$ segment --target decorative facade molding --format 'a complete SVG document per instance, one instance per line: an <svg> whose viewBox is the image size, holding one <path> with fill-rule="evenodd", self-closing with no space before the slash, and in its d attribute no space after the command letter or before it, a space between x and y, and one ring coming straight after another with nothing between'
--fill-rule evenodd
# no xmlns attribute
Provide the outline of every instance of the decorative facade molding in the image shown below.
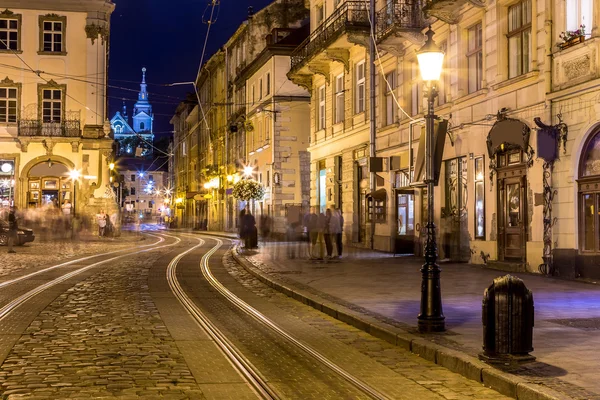
<svg viewBox="0 0 600 400"><path fill-rule="evenodd" d="M313 80L312 75L308 74L290 74L288 77L292 82L299 86L304 88L309 91L313 90L312 89L312 82Z"/></svg>
<svg viewBox="0 0 600 400"><path fill-rule="evenodd" d="M87 38L91 40L93 45L98 38L99 35L104 45L108 41L109 35L109 27L100 25L93 23L92 24L88 24L85 28Z"/></svg>
<svg viewBox="0 0 600 400"><path fill-rule="evenodd" d="M20 151L24 153L26 153L28 150L29 141L28 140L16 138L15 141L19 147Z"/></svg>
<svg viewBox="0 0 600 400"><path fill-rule="evenodd" d="M591 66L591 59L589 53L582 56L569 61L564 62L563 66L564 70L565 78L568 80L573 80L586 75L589 74Z"/></svg>
<svg viewBox="0 0 600 400"><path fill-rule="evenodd" d="M348 49L339 49L335 48L333 49L327 49L325 52L326 56L332 60L339 62L343 64L347 73L350 69L350 53Z"/></svg>
<svg viewBox="0 0 600 400"><path fill-rule="evenodd" d="M72 151L74 153L78 153L79 151L79 141L73 141L72 143L71 141Z"/></svg>
<svg viewBox="0 0 600 400"><path fill-rule="evenodd" d="M328 84L330 84L330 67L328 63L311 63L313 64L309 64L308 69L312 72L323 76Z"/></svg>
<svg viewBox="0 0 600 400"><path fill-rule="evenodd" d="M53 141L44 139L43 141L42 139L42 144L46 151L46 155L51 156L53 155L53 148L55 144Z"/></svg>
<svg viewBox="0 0 600 400"><path fill-rule="evenodd" d="M0 12L0 17L11 17L15 15L16 14L8 9L3 10L5 11Z"/></svg>

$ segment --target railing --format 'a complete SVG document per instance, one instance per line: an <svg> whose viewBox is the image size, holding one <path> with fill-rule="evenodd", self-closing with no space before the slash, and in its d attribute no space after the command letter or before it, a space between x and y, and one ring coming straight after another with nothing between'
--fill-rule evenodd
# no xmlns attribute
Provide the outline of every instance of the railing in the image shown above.
<svg viewBox="0 0 600 400"><path fill-rule="evenodd" d="M380 40L395 28L408 29L420 29L424 27L425 21L421 9L420 1L392 0L388 0L388 4L376 13L376 41Z"/></svg>
<svg viewBox="0 0 600 400"><path fill-rule="evenodd" d="M369 10L366 1L346 1L331 14L320 26L316 28L306 40L298 46L291 56L291 68L292 70L302 64L311 56L320 49L324 49L336 39L342 31L349 27L355 27L365 29L369 29L369 18L368 14Z"/></svg>
<svg viewBox="0 0 600 400"><path fill-rule="evenodd" d="M20 119L18 125L18 136L34 136L57 137L77 137L81 136L80 121L79 119L75 120L66 120L59 122L45 122L41 120L34 120Z"/></svg>

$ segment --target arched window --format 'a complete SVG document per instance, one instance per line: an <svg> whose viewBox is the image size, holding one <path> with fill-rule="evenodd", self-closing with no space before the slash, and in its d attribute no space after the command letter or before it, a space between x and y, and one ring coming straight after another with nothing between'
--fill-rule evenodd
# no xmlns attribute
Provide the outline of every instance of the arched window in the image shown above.
<svg viewBox="0 0 600 400"><path fill-rule="evenodd" d="M600 200L600 130L590 137L584 147L580 161L578 186L579 190L579 225L580 249L582 253L600 253L600 216L599 212Z"/></svg>
<svg viewBox="0 0 600 400"><path fill-rule="evenodd" d="M145 125L144 122L140 122L140 130L144 130L145 129Z"/></svg>
<svg viewBox="0 0 600 400"><path fill-rule="evenodd" d="M123 127L120 125L116 125L115 128L115 133L120 134L122 133Z"/></svg>

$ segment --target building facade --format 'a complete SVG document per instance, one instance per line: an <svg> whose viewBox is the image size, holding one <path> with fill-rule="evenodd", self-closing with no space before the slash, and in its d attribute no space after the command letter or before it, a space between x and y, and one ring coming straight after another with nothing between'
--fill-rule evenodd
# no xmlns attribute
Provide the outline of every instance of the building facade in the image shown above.
<svg viewBox="0 0 600 400"><path fill-rule="evenodd" d="M244 167L250 163L249 151L257 150L247 148L248 129L253 130L254 126L249 116L247 81L257 64L250 67L268 45L264 39L274 28L292 28L299 27L308 14L302 0L277 1L254 14L250 9L248 17L219 51L212 56L200 69L196 83L200 105L189 111L187 128L178 135L186 140L175 140L174 147L176 153L174 165L176 186L178 191L176 199L180 199L178 215L182 220L180 225L202 229L234 231L238 229L238 214L246 205L235 200L232 195L233 185L240 178ZM295 96L288 88L283 87L283 81L279 81L280 88L274 80L269 85L270 99L275 99L274 94L278 89L287 91L290 95ZM177 114L171 123L181 123L183 113ZM259 179L262 172L266 180L267 167L262 171L257 173L254 178ZM284 68L285 62L278 62L277 69ZM279 121L285 125L292 125L285 122L289 115ZM263 203L263 209L267 211L270 204ZM266 97L267 86L263 82L263 89ZM273 125L272 133L275 129L275 120L270 120ZM278 73L279 79L284 79L284 74ZM302 200L291 200L298 203ZM264 112L262 118L269 112Z"/></svg>
<svg viewBox="0 0 600 400"><path fill-rule="evenodd" d="M106 81L110 17L115 5L111 1L105 0L55 2L48 0L17 1L7 0L2 5L4 11L0 12L0 157L3 174L10 188L9 192L2 191L3 200L22 209L50 206L69 200L78 214L93 215L101 208L111 213L117 207L109 185L108 163L111 159L112 141L106 114ZM88 81L76 78L82 76L94 77Z"/></svg>
<svg viewBox="0 0 600 400"><path fill-rule="evenodd" d="M440 257L456 261L491 263L506 269L589 277L600 275L594 267L599 255L598 184L600 177L598 156L599 130L596 81L600 75L596 64L598 4L577 2L494 1L485 3L438 0L422 4L396 0L378 2L374 18L369 13L368 1L311 1L311 36L293 53L290 79L311 91L311 202L322 210L338 206L344 211L346 242L401 253L421 253L428 194L422 182L423 165L424 95L427 89L421 81L415 52L423 45L428 24L435 30L434 38L445 54L443 75L437 85L436 113L442 122L437 128L436 151L440 151L434 210ZM369 38L371 22L374 26L375 58L370 71ZM371 171L375 171L375 183L369 180ZM375 131L374 142L369 134L372 126ZM373 216L375 231L370 231Z"/></svg>

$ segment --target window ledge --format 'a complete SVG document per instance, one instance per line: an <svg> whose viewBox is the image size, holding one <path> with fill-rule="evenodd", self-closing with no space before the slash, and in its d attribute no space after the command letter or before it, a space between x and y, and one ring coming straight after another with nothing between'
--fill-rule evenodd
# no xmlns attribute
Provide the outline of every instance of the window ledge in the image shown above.
<svg viewBox="0 0 600 400"><path fill-rule="evenodd" d="M66 51L60 52L42 51L38 51L37 54L40 55L49 55L62 56L66 56L67 54L67 52Z"/></svg>
<svg viewBox="0 0 600 400"><path fill-rule="evenodd" d="M21 50L12 50L0 49L0 54L11 54L18 53L16 54L21 54L24 52Z"/></svg>
<svg viewBox="0 0 600 400"><path fill-rule="evenodd" d="M516 77L508 79L492 86L493 90L498 90L504 88L513 84L521 82L530 78L537 77L539 74L539 70L535 70L529 72L525 74L520 75Z"/></svg>
<svg viewBox="0 0 600 400"><path fill-rule="evenodd" d="M394 128L397 129L400 127L400 123L398 122L397 122L377 128L377 132L379 132L384 133L388 131L392 131Z"/></svg>
<svg viewBox="0 0 600 400"><path fill-rule="evenodd" d="M486 94L490 91L487 87L474 92L463 96L453 101L453 104L459 104L464 102L475 98L481 95Z"/></svg>

